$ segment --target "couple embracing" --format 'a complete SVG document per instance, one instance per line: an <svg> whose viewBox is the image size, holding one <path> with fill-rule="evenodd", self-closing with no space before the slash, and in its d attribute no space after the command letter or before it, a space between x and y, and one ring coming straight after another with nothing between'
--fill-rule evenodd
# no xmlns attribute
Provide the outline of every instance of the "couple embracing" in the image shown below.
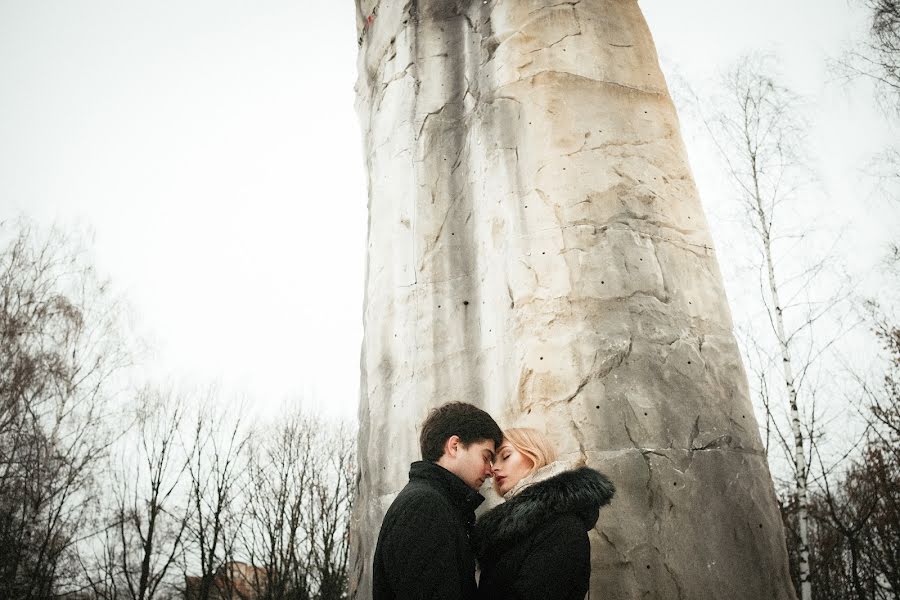
<svg viewBox="0 0 900 600"><path fill-rule="evenodd" d="M533 429L501 429L487 413L473 405L456 402L434 409L422 425L420 439L422 460L411 464L409 481L390 506L383 521L376 548L373 569L373 600L582 600L589 588L590 554L588 531L595 526L600 510L614 495L614 486L603 474L586 467L577 468L556 460L556 452L544 435ZM486 479L493 477L493 488L506 501L476 519L475 510L484 500L479 491ZM476 565L481 572L476 583Z"/></svg>

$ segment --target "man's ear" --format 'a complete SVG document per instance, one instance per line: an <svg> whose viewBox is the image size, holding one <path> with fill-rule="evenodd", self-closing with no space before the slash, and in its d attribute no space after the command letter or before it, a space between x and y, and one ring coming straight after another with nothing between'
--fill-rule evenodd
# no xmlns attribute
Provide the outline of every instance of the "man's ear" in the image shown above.
<svg viewBox="0 0 900 600"><path fill-rule="evenodd" d="M444 454L454 459L461 445L461 441L459 436L455 435L449 437L445 443Z"/></svg>

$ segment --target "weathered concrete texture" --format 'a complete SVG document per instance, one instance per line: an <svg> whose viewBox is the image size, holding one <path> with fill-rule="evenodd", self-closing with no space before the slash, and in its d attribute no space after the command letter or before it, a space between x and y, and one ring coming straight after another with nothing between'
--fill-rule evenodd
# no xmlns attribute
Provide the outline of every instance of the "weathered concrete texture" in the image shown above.
<svg viewBox="0 0 900 600"><path fill-rule="evenodd" d="M369 227L360 441L361 490L354 521L355 575L360 599L369 597L370 560L382 514L405 480L409 462L417 458L416 427L429 408L449 400L468 400L489 409L504 426L535 425L548 431L566 458L582 457L614 478L620 492L592 534L594 557L592 591L602 598L792 599L781 524L713 249L680 136L678 121L645 23L635 0L418 0L357 0L361 48L358 92L369 179Z"/></svg>

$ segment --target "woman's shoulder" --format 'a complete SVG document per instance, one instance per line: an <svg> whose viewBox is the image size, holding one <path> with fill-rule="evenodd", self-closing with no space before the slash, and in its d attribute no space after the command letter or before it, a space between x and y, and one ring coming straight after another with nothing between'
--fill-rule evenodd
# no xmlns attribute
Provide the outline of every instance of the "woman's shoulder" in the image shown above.
<svg viewBox="0 0 900 600"><path fill-rule="evenodd" d="M479 553L496 551L501 548L515 543L539 528L550 527L561 527L584 532L595 524L601 507L610 501L615 492L615 488L611 481L601 473L587 466L575 469L562 471L546 479L530 484L510 499L483 515L476 526L476 542L479 547Z"/></svg>
<svg viewBox="0 0 900 600"><path fill-rule="evenodd" d="M530 538L538 540L543 537L563 538L572 539L579 539L587 536L587 530L581 517L574 513L569 512L549 515L547 519L537 527Z"/></svg>
<svg viewBox="0 0 900 600"><path fill-rule="evenodd" d="M611 480L595 469L583 466L578 468L562 471L550 477L527 486L510 501L525 502L535 502L545 504L552 513L569 512L576 512L585 508L599 508L609 503L615 493L615 487Z"/></svg>

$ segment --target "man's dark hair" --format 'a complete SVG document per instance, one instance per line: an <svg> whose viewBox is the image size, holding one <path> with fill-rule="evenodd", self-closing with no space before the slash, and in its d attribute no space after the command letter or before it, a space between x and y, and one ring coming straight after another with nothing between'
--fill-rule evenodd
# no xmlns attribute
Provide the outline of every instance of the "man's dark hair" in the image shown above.
<svg viewBox="0 0 900 600"><path fill-rule="evenodd" d="M444 446L447 440L454 435L458 436L464 445L485 440L494 440L496 448L501 445L503 437L501 429L488 413L473 405L461 402L450 402L432 410L422 425L420 440L420 446L423 460L434 462L440 459L444 452Z"/></svg>

